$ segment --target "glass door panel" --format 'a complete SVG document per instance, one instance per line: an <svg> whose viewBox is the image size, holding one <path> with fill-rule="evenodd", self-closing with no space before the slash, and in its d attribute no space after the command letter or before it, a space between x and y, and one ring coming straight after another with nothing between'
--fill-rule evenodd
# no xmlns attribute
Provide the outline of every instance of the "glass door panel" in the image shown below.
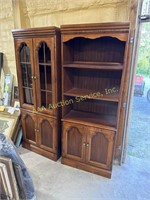
<svg viewBox="0 0 150 200"><path fill-rule="evenodd" d="M32 79L32 72L31 65L30 54L30 50L26 43L22 43L21 46L19 54L20 56L20 64L22 80L23 97L23 103L29 104L32 105L34 104L33 96Z"/></svg>
<svg viewBox="0 0 150 200"><path fill-rule="evenodd" d="M52 105L52 92L47 92L47 97L46 95L47 99L47 103L46 106L48 109L50 106L51 103Z"/></svg>
<svg viewBox="0 0 150 200"><path fill-rule="evenodd" d="M39 64L51 64L51 53L49 48L46 43L47 42L41 42L39 50L38 50Z"/></svg>
<svg viewBox="0 0 150 200"><path fill-rule="evenodd" d="M46 108L46 92L41 90L41 108L44 108L42 107Z"/></svg>
<svg viewBox="0 0 150 200"><path fill-rule="evenodd" d="M44 90L45 90L45 67L43 65L39 65L40 71L40 84L41 88L39 89Z"/></svg>
<svg viewBox="0 0 150 200"><path fill-rule="evenodd" d="M44 107L44 109L40 109L43 111L49 108L49 104L53 103L52 102L52 86L51 69L51 51L49 47L46 42L40 42L40 44L38 50L38 55L39 73L39 82L40 92L39 107L42 108Z"/></svg>
<svg viewBox="0 0 150 200"><path fill-rule="evenodd" d="M52 86L51 73L51 68L47 67L46 68L46 74L47 86L47 90L52 91Z"/></svg>

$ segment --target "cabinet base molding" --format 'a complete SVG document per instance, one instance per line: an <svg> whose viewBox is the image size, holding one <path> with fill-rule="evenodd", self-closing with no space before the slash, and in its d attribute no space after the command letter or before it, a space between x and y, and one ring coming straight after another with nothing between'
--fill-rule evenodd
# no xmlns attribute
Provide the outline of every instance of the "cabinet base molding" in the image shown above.
<svg viewBox="0 0 150 200"><path fill-rule="evenodd" d="M94 174L100 175L108 178L111 178L111 172L107 170L98 168L93 166L87 165L87 164L76 161L73 161L73 160L62 157L61 162L63 164L79 169L90 172Z"/></svg>
<svg viewBox="0 0 150 200"><path fill-rule="evenodd" d="M58 155L54 153L47 151L46 151L42 149L37 147L37 146L24 142L22 143L22 147L23 147L34 152L50 159L54 161L57 161L60 156L61 155Z"/></svg>

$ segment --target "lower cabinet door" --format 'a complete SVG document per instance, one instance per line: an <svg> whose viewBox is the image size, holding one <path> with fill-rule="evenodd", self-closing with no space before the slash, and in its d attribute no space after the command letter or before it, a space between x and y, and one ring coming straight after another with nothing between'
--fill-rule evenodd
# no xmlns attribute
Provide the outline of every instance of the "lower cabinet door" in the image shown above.
<svg viewBox="0 0 150 200"><path fill-rule="evenodd" d="M36 132L35 132L37 124L36 125L37 118L35 114L27 112L22 112L22 116L21 121L22 119L23 136L24 140L30 143L35 144L36 144L37 141Z"/></svg>
<svg viewBox="0 0 150 200"><path fill-rule="evenodd" d="M63 122L63 141L62 145L63 149L63 157L64 157L75 160L83 162L85 161L85 153L86 137L85 130L84 126L72 123Z"/></svg>
<svg viewBox="0 0 150 200"><path fill-rule="evenodd" d="M87 133L86 156L86 162L89 164L97 167L106 169L111 170L112 166L113 158L114 146L115 136L115 132L113 131L106 130L97 128L93 128L89 127L87 130L88 134Z"/></svg>
<svg viewBox="0 0 150 200"><path fill-rule="evenodd" d="M37 141L39 147L44 149L46 149L44 150L50 151L55 153L56 151L56 128L55 119L50 118L41 116L38 116L38 129L36 130L37 134L38 142Z"/></svg>

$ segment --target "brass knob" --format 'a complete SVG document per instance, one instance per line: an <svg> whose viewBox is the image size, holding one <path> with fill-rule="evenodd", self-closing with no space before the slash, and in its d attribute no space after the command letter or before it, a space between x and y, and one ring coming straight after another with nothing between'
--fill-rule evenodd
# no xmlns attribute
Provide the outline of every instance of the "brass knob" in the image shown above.
<svg viewBox="0 0 150 200"><path fill-rule="evenodd" d="M34 79L34 76L31 76L31 79Z"/></svg>
<svg viewBox="0 0 150 200"><path fill-rule="evenodd" d="M33 113L36 113L37 112L35 108L33 108L32 112L33 110Z"/></svg>
<svg viewBox="0 0 150 200"><path fill-rule="evenodd" d="M85 141L83 144L84 148L86 145Z"/></svg>
<svg viewBox="0 0 150 200"><path fill-rule="evenodd" d="M89 147L89 143L88 144L87 142L86 147Z"/></svg>

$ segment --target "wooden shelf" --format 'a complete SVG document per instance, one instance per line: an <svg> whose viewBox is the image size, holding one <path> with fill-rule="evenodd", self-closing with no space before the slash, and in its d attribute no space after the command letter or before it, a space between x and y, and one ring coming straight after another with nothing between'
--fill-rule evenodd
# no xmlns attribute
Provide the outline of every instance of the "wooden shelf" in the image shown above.
<svg viewBox="0 0 150 200"><path fill-rule="evenodd" d="M104 115L92 113L87 112L83 112L79 111L71 110L68 114L63 117L62 121L73 122L77 122L81 124L85 125L85 123L90 126L91 125L95 124L96 125L100 126L104 128L107 128L112 130L116 130L116 117L111 115Z"/></svg>
<svg viewBox="0 0 150 200"><path fill-rule="evenodd" d="M39 63L39 65L46 66L51 66L51 63Z"/></svg>
<svg viewBox="0 0 150 200"><path fill-rule="evenodd" d="M116 89L116 91L108 94L108 91L96 91L85 89L73 88L71 89L66 92L64 92L64 95L69 96L77 97L81 97L85 98L84 97L88 99L101 100L116 102L120 101L119 100L119 90Z"/></svg>
<svg viewBox="0 0 150 200"><path fill-rule="evenodd" d="M28 65L32 63L30 62L20 62L20 64L28 64Z"/></svg>
<svg viewBox="0 0 150 200"><path fill-rule="evenodd" d="M26 86L22 86L23 89L28 89L32 90L34 88Z"/></svg>
<svg viewBox="0 0 150 200"><path fill-rule="evenodd" d="M123 67L121 63L105 62L71 62L73 63L68 63L63 65L63 67L68 68L76 68L95 69L111 70L122 70L123 68Z"/></svg>
<svg viewBox="0 0 150 200"><path fill-rule="evenodd" d="M52 92L51 90L41 89L40 90L40 91L45 92L53 93Z"/></svg>

